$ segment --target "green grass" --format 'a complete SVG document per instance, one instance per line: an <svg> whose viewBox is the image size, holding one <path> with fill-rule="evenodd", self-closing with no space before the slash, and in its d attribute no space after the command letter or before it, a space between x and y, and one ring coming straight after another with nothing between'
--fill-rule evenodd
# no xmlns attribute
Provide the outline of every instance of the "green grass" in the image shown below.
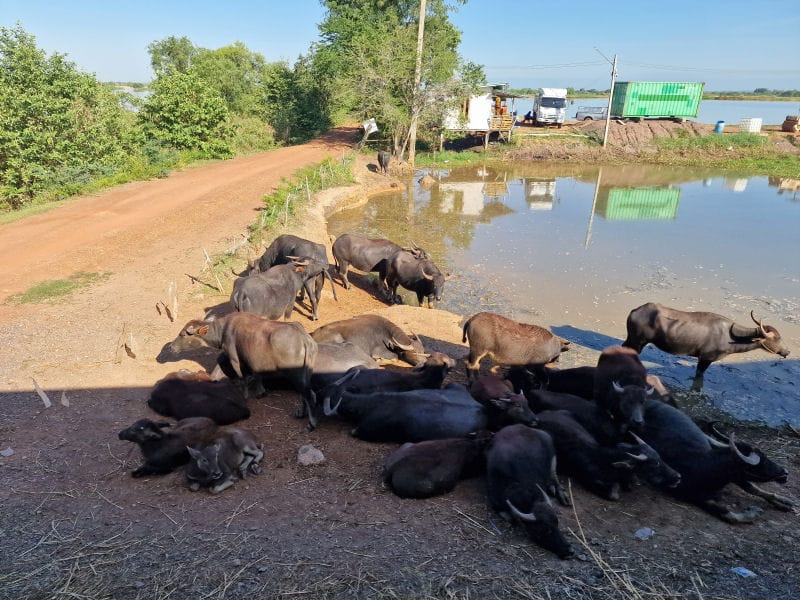
<svg viewBox="0 0 800 600"><path fill-rule="evenodd" d="M46 280L31 287L23 293L10 296L7 302L19 304L55 302L79 289L107 279L111 275L107 273L93 273L79 272L65 279L55 280Z"/></svg>

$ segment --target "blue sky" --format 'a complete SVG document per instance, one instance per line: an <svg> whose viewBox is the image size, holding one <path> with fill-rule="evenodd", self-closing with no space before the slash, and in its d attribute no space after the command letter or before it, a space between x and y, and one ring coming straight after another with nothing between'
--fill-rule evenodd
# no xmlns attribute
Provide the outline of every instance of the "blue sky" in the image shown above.
<svg viewBox="0 0 800 600"><path fill-rule="evenodd" d="M603 89L609 86L610 66L594 48L609 58L619 54L619 80L678 81L704 81L708 90L751 90L755 88L800 89L800 13L798 0L673 0L666 2L620 0L608 4L586 0L542 3L499 0L470 0L450 16L462 33L461 56L484 65L490 82L508 82L514 87L567 86ZM189 37L195 45L213 49L240 41L270 61L285 60L291 63L315 41L324 12L318 0L245 1L123 0L0 0L0 25L8 27L19 21L27 32L36 36L39 48L65 54L83 70L95 73L102 81L149 81L151 77L147 44L171 35Z"/></svg>

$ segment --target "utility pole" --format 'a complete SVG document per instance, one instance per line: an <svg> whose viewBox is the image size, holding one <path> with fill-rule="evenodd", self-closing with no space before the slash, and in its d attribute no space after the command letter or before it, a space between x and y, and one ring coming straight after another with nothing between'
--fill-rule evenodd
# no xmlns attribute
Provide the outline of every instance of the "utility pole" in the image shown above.
<svg viewBox="0 0 800 600"><path fill-rule="evenodd" d="M617 54L614 54L613 61L608 61L608 58L603 55L596 47L595 50L609 62L612 64L611 80L611 84L608 102L606 121L602 146L604 148L606 147L611 117L611 111L614 89L615 82L617 74Z"/></svg>
<svg viewBox="0 0 800 600"><path fill-rule="evenodd" d="M419 91L421 78L422 58L424 35L424 28L426 9L426 0L420 0L420 6L417 45L416 63L411 118L409 130L409 163L411 168L414 169L415 159L415 149L417 133L417 126L419 114Z"/></svg>

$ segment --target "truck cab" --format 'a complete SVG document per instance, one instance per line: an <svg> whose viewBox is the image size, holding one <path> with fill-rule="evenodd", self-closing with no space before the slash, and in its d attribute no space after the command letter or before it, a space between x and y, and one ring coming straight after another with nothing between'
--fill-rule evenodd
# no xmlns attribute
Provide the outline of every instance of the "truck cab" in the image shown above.
<svg viewBox="0 0 800 600"><path fill-rule="evenodd" d="M563 88L540 88L534 100L534 104L532 109L534 125L545 124L556 124L559 128L563 125L566 116L567 98L567 89Z"/></svg>

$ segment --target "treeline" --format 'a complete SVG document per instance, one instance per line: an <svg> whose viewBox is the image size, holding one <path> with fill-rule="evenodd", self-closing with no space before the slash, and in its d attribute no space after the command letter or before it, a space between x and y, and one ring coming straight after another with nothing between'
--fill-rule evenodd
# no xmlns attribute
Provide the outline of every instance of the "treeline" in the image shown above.
<svg viewBox="0 0 800 600"><path fill-rule="evenodd" d="M326 18L319 26L321 39L293 64L269 61L240 42L217 49L199 48L187 37L171 36L148 45L154 77L143 94L143 84L103 84L58 53L47 55L20 25L0 29L0 209L16 209L41 199L54 199L127 181L164 175L174 168L196 159L221 158L305 141L341 121L374 117L379 125L378 142L400 156L408 151L415 119L422 137L434 135L445 111L457 103L459 95L485 82L481 66L462 62L457 52L461 35L450 22L447 0L428 0L419 87L415 86L418 4L406 1L328 0Z"/></svg>

